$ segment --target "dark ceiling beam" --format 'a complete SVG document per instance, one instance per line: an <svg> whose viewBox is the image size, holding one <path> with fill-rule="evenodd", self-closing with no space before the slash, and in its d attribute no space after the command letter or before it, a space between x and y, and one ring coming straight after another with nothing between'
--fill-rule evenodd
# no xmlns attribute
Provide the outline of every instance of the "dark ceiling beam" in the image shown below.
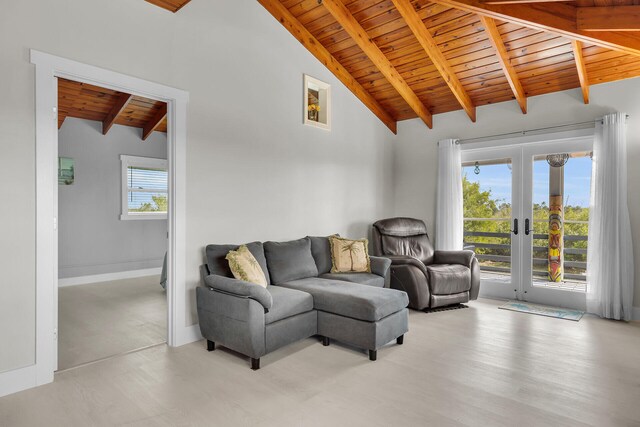
<svg viewBox="0 0 640 427"><path fill-rule="evenodd" d="M479 0L432 0L432 2L458 9L504 21L515 23L531 28L554 33L571 39L634 55L640 56L640 38L633 34L623 31L587 31L578 29L577 20L577 9L574 5L555 2L550 3L514 4L489 4Z"/></svg>
<svg viewBox="0 0 640 427"><path fill-rule="evenodd" d="M144 142L157 128L167 116L167 103L162 103L161 107L153 117L144 125L142 138Z"/></svg>
<svg viewBox="0 0 640 427"><path fill-rule="evenodd" d="M119 116L125 109L133 97L131 94L121 93L113 107L102 122L102 131L103 135L107 135L107 134L110 129L115 123Z"/></svg>
<svg viewBox="0 0 640 427"><path fill-rule="evenodd" d="M436 42L415 9L410 2L403 0L392 0L398 11L444 80L454 95L469 117L472 122L476 122L476 107L465 89L459 80L453 69L439 48Z"/></svg>
<svg viewBox="0 0 640 427"><path fill-rule="evenodd" d="M405 101L430 129L433 125L431 112L424 104L388 59L342 2L341 0L320 0L320 2L334 18L351 37L354 41Z"/></svg>
<svg viewBox="0 0 640 427"><path fill-rule="evenodd" d="M582 51L582 42L573 40L572 43L572 47L581 88L583 96L584 103L587 104L589 103L589 85L587 72Z"/></svg>
<svg viewBox="0 0 640 427"><path fill-rule="evenodd" d="M176 13L191 1L189 0L175 1L157 0L145 0L147 2L160 7L164 9L168 10L174 13Z"/></svg>
<svg viewBox="0 0 640 427"><path fill-rule="evenodd" d="M525 93L515 69L511 64L509 55L506 47L495 22L493 19L485 16L480 16L482 22L492 44L493 45L506 78L519 105L523 114L527 114L527 99Z"/></svg>
<svg viewBox="0 0 640 427"><path fill-rule="evenodd" d="M581 31L640 31L640 6L636 5L631 5L627 6L586 7L577 7L577 28Z"/></svg>
<svg viewBox="0 0 640 427"><path fill-rule="evenodd" d="M543 3L552 3L556 2L563 3L570 1L571 0L482 0L482 3L490 5L500 4L504 5L505 4L522 4Z"/></svg>

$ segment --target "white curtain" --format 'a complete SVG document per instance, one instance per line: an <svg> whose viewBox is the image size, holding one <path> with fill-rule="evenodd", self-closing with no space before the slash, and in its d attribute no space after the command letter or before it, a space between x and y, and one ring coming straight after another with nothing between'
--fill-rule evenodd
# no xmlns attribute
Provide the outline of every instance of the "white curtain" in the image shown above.
<svg viewBox="0 0 640 427"><path fill-rule="evenodd" d="M627 116L621 112L604 116L602 123L597 122L594 142L591 205L590 210L588 250L588 279L587 310L602 317L621 320L631 320L634 280L633 250L632 246L630 220L627 202L627 148L625 120Z"/></svg>
<svg viewBox="0 0 640 427"><path fill-rule="evenodd" d="M461 250L463 246L463 207L461 154L460 145L453 139L449 139L438 142L438 171L436 217L436 248L440 250Z"/></svg>

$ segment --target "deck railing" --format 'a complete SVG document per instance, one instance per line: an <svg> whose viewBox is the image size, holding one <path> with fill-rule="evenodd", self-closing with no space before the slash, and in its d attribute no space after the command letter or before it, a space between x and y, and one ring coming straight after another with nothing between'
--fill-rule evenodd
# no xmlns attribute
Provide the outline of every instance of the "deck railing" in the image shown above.
<svg viewBox="0 0 640 427"><path fill-rule="evenodd" d="M476 256L480 262L481 270L498 273L511 273L511 268L503 264L511 264L511 245L507 243L488 243L476 241L478 237L510 240L512 233L506 233L483 231L472 231L464 230L464 243L465 247L473 246L476 251ZM564 263L565 269L571 269L571 272L565 272L564 276L566 280L586 281L586 273L587 265L586 260L587 248L565 247L564 251L565 259ZM533 234L534 243L533 250L534 257L532 261L534 267L533 275L537 277L546 277L547 273L548 259L536 257L538 253L548 251L548 246L535 246L536 240L548 240L548 234ZM564 235L564 242L588 242L588 236L580 235ZM464 221L510 221L503 219L492 219L469 218ZM586 261L567 260L566 255L576 255ZM583 224L587 221L574 221L566 220L564 224ZM545 268L536 270L536 266ZM490 265L494 263L499 265Z"/></svg>

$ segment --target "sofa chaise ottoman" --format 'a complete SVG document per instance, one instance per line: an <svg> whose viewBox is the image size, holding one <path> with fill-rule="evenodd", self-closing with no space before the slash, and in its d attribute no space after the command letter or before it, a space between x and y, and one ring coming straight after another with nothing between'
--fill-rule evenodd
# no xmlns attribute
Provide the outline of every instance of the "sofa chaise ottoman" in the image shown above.
<svg viewBox="0 0 640 427"><path fill-rule="evenodd" d="M259 263L267 280L266 288L233 278L225 257L229 251L237 249L238 245L208 245L205 251L207 264L200 267L204 285L197 289L197 306L201 333L207 340L208 351L213 351L217 343L250 357L252 369L259 369L260 357L283 346L314 335L321 335L325 346L333 339L368 351L370 360L376 360L378 349L392 341L402 344L404 335L408 330L407 293L388 288L390 261L384 258L371 257L371 273L331 273L331 255L328 237L306 237L301 239L287 242L252 242L246 246Z"/></svg>

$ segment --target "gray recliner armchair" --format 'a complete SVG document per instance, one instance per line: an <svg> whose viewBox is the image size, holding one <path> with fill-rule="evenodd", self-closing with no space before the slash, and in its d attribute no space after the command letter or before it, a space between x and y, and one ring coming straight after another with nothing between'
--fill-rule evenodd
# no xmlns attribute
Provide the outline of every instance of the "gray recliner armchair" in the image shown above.
<svg viewBox="0 0 640 427"><path fill-rule="evenodd" d="M441 251L435 250L428 236L425 223L421 220L409 218L391 218L378 221L373 224L373 237L372 242L374 255L391 258L391 288L405 291L409 297L409 307L420 310L462 303L477 299L480 282L480 268L474 253L468 250L454 251Z"/></svg>

